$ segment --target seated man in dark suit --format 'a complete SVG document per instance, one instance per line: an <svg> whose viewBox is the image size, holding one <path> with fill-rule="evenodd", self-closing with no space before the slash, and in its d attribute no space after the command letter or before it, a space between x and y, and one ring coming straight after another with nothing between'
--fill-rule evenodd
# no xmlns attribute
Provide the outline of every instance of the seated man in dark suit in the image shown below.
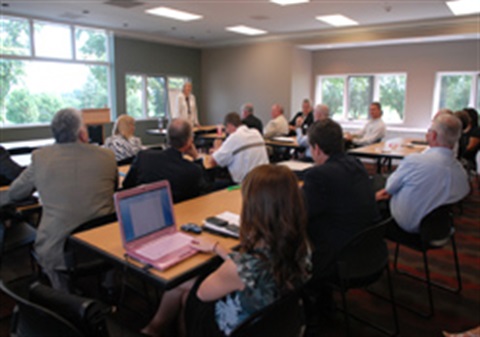
<svg viewBox="0 0 480 337"><path fill-rule="evenodd" d="M362 163L353 157L347 155L344 151L343 135L341 126L330 119L314 122L308 130L308 136L312 157L316 165L305 173L303 190L306 198L308 214L308 222L307 231L315 250L313 256L313 279L322 279L331 275L334 270L332 263L336 254L358 233L372 225L380 219L376 206L375 197L368 175Z"/></svg>
<svg viewBox="0 0 480 337"><path fill-rule="evenodd" d="M9 154L7 150L0 145L0 186L8 185L22 172L23 168L16 163L11 159Z"/></svg>
<svg viewBox="0 0 480 337"><path fill-rule="evenodd" d="M167 134L169 147L165 150L148 149L139 152L130 169L123 183L123 188L130 188L141 184L150 183L165 179L170 182L173 200L176 203L199 195L206 190L207 186L203 174L202 168L195 163L184 158L184 153L195 159L198 157L198 153L193 142L193 133L191 124L185 120L181 119L173 119L170 124Z"/></svg>

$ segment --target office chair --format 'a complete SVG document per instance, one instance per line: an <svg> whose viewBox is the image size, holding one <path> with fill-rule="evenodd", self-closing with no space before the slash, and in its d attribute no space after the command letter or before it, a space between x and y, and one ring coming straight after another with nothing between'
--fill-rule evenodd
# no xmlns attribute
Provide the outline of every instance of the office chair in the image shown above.
<svg viewBox="0 0 480 337"><path fill-rule="evenodd" d="M327 284L335 290L340 291L343 308L339 309L344 313L347 336L351 335L349 318L351 317L387 335L397 335L399 330L397 312L389 266L388 251L384 237L386 226L391 220L390 218L364 230L351 239L349 243L341 250L336 259L336 280ZM380 297L390 302L393 316L394 331L392 332L383 327L366 320L349 312L346 295L349 289L355 289L364 288L374 283L380 279L385 271L387 275L389 298L381 296Z"/></svg>
<svg viewBox="0 0 480 337"><path fill-rule="evenodd" d="M300 298L298 292L293 292L276 301L265 308L254 314L242 323L231 332L230 337L259 337L270 336L283 337L281 336L289 337L302 336L305 328L305 320L303 302Z"/></svg>
<svg viewBox="0 0 480 337"><path fill-rule="evenodd" d="M35 241L36 235L36 230L27 223L16 214L15 210L9 207L4 207L0 209L0 271L1 269L3 256L18 249L29 246ZM7 228L7 222L11 223Z"/></svg>
<svg viewBox="0 0 480 337"><path fill-rule="evenodd" d="M401 274L420 281L426 283L429 307L427 312L417 310L400 303L398 304L406 309L423 317L428 318L434 315L434 307L432 290L432 286L455 293L460 293L462 289L462 283L459 263L454 234L455 232L453 220L453 214L451 209L451 205L442 205L432 211L423 218L420 225L420 234L414 234L406 233L403 238L386 238L396 244L394 263L394 267L395 271ZM431 279L427 254L429 250L439 249L446 245L449 240L451 243L455 267L457 284L455 288L450 287L433 281ZM424 266L425 277L420 277L409 273L405 271L400 271L398 267L398 259L401 244L411 249L422 253Z"/></svg>
<svg viewBox="0 0 480 337"><path fill-rule="evenodd" d="M47 336L52 337L59 337L70 336L74 337L89 336L107 337L108 333L105 318L110 309L97 301L77 296L49 288L37 282L31 285L28 291L29 283L21 279L21 282L15 281L7 284L0 280L0 290L17 302L11 320L10 332L12 336L21 337Z"/></svg>
<svg viewBox="0 0 480 337"><path fill-rule="evenodd" d="M101 282L101 275L107 270L112 269L112 265L103 259L96 257L85 259L81 259L80 262L75 253L75 249L71 246L70 239L67 239L64 251L67 268L66 273L68 274L70 282L70 289L72 289L76 281L81 278L94 275L97 277L99 285ZM71 235L84 231L108 224L117 221L116 213L113 213L95 218L82 224L73 231Z"/></svg>

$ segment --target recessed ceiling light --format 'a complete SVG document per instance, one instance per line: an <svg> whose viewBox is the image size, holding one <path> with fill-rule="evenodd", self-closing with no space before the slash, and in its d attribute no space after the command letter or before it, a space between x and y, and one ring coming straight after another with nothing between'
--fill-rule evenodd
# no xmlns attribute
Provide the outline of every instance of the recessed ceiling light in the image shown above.
<svg viewBox="0 0 480 337"><path fill-rule="evenodd" d="M319 20L336 27L347 26L359 25L359 23L345 16L338 14L335 15L317 16L316 19Z"/></svg>
<svg viewBox="0 0 480 337"><path fill-rule="evenodd" d="M480 13L480 2L477 0L459 0L457 1L447 1L446 3L447 5L453 13L455 15L465 15L477 13Z"/></svg>
<svg viewBox="0 0 480 337"><path fill-rule="evenodd" d="M292 5L296 4L305 3L309 2L309 0L270 0L270 2L278 4L283 6L288 5Z"/></svg>
<svg viewBox="0 0 480 337"><path fill-rule="evenodd" d="M226 30L241 34L253 36L256 35L260 35L265 34L268 32L263 30L262 30L245 26L243 25L237 25L239 26L234 26L226 27Z"/></svg>
<svg viewBox="0 0 480 337"><path fill-rule="evenodd" d="M169 18L182 21L190 21L199 19L203 18L203 16L173 9L165 7L159 7L151 9L145 11L150 14Z"/></svg>

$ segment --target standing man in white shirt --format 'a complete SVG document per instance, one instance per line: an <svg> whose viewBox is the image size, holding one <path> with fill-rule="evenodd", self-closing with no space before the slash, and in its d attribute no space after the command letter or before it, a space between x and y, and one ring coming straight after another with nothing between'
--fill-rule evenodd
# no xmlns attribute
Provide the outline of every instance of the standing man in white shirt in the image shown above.
<svg viewBox="0 0 480 337"><path fill-rule="evenodd" d="M192 85L190 82L186 82L183 86L182 92L177 96L177 103L175 112L172 117L175 118L181 118L189 121L193 125L191 126L196 126L200 125L198 118L198 115L195 97L191 92L192 90Z"/></svg>
<svg viewBox="0 0 480 337"><path fill-rule="evenodd" d="M378 142L385 137L386 131L386 126L381 118L383 113L380 102L374 102L370 104L369 112L370 120L367 122L362 130L356 133L351 134L347 132L344 137L347 142L351 142L355 146L363 146Z"/></svg>
<svg viewBox="0 0 480 337"><path fill-rule="evenodd" d="M234 183L241 183L244 177L254 168L260 165L269 163L267 152L264 140L258 130L242 125L240 116L236 112L231 112L225 116L225 128L228 138L222 143L218 139L214 145L214 150L211 163L213 166L217 165L228 168L231 177Z"/></svg>
<svg viewBox="0 0 480 337"><path fill-rule="evenodd" d="M274 104L271 109L271 115L272 119L268 122L264 130L264 138L272 138L278 136L286 136L289 132L289 124L287 120L284 115L284 110L282 106L278 104Z"/></svg>

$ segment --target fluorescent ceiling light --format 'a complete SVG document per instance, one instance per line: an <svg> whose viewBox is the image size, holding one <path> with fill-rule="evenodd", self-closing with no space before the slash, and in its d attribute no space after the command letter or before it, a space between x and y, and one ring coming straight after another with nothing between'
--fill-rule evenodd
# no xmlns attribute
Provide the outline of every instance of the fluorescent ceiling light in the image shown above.
<svg viewBox="0 0 480 337"><path fill-rule="evenodd" d="M317 16L316 19L319 20L336 27L358 25L359 23L345 16L338 14L335 15Z"/></svg>
<svg viewBox="0 0 480 337"><path fill-rule="evenodd" d="M447 1L446 3L447 5L453 13L455 15L465 15L469 14L480 13L480 1L476 0L459 0L457 1Z"/></svg>
<svg viewBox="0 0 480 337"><path fill-rule="evenodd" d="M226 27L226 30L241 34L253 36L256 35L260 35L265 34L268 32L263 30L262 30L245 26L243 25L237 25L239 26L234 26Z"/></svg>
<svg viewBox="0 0 480 337"><path fill-rule="evenodd" d="M199 19L203 18L203 16L173 9L165 7L159 7L151 9L145 11L148 13L154 15L165 17L182 21L190 21Z"/></svg>
<svg viewBox="0 0 480 337"><path fill-rule="evenodd" d="M305 3L309 2L309 0L270 0L270 2L275 3L279 5L285 6L286 5L292 5L296 4Z"/></svg>

